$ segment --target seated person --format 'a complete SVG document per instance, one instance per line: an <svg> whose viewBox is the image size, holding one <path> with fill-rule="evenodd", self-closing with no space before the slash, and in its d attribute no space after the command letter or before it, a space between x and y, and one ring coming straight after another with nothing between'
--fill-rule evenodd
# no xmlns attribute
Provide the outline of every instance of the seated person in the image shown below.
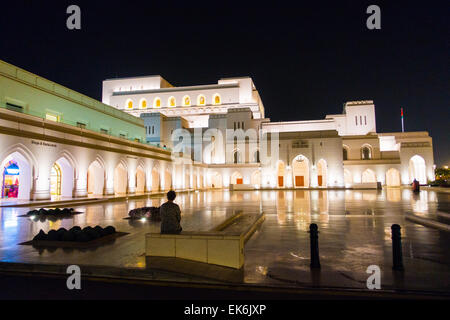
<svg viewBox="0 0 450 320"><path fill-rule="evenodd" d="M181 232L182 228L180 225L181 216L181 212L179 206L173 202L176 197L176 193L172 190L167 193L167 197L168 201L163 204L160 208L161 224L161 233L170 234L177 234Z"/></svg>

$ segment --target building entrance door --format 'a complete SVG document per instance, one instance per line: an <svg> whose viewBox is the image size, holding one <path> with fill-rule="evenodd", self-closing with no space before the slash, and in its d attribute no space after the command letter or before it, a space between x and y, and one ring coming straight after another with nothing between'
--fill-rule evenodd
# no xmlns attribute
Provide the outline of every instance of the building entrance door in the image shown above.
<svg viewBox="0 0 450 320"><path fill-rule="evenodd" d="M322 183L323 182L322 179L323 179L322 176L323 175L318 175L318 186L323 186Z"/></svg>
<svg viewBox="0 0 450 320"><path fill-rule="evenodd" d="M304 185L304 176L295 176L295 186L298 187L303 187Z"/></svg>
<svg viewBox="0 0 450 320"><path fill-rule="evenodd" d="M284 185L284 177L282 176L278 176L278 185L279 187L283 187Z"/></svg>
<svg viewBox="0 0 450 320"><path fill-rule="evenodd" d="M243 184L243 178L237 178L236 180L236 184Z"/></svg>

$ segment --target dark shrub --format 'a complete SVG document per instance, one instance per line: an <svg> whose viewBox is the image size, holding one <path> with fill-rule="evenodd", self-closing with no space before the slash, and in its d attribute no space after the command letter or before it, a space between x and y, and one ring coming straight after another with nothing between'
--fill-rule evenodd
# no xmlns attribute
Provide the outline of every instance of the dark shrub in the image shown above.
<svg viewBox="0 0 450 320"><path fill-rule="evenodd" d="M39 211L37 210L32 210L28 212L27 215L35 215L39 214Z"/></svg>
<svg viewBox="0 0 450 320"><path fill-rule="evenodd" d="M47 214L47 210L46 210L42 208L40 209L39 210L39 214L44 214L42 215Z"/></svg>
<svg viewBox="0 0 450 320"><path fill-rule="evenodd" d="M91 229L84 231L82 232L84 233L88 236L90 240L94 240L99 238L100 236L100 234L98 232L91 228Z"/></svg>
<svg viewBox="0 0 450 320"><path fill-rule="evenodd" d="M33 240L40 241L47 240L47 234L42 230L40 230L38 234L33 238Z"/></svg>
<svg viewBox="0 0 450 320"><path fill-rule="evenodd" d="M92 227L88 226L85 227L81 230L84 232L85 232L92 229Z"/></svg>
<svg viewBox="0 0 450 320"><path fill-rule="evenodd" d="M74 241L76 236L76 234L75 233L70 231L66 231L63 235L61 241Z"/></svg>
<svg viewBox="0 0 450 320"><path fill-rule="evenodd" d="M58 235L57 231L54 230L50 230L47 235L47 240L52 241L58 241Z"/></svg>
<svg viewBox="0 0 450 320"><path fill-rule="evenodd" d="M82 230L81 227L77 226L73 226L69 231L73 232L76 231L81 231Z"/></svg>
<svg viewBox="0 0 450 320"><path fill-rule="evenodd" d="M59 208L55 208L54 211L55 214L60 214L61 213L61 209Z"/></svg>
<svg viewBox="0 0 450 320"><path fill-rule="evenodd" d="M116 231L114 227L112 226L106 226L108 227L104 228L104 230L107 235L114 234Z"/></svg>
<svg viewBox="0 0 450 320"><path fill-rule="evenodd" d="M97 226L94 227L94 229L100 236L101 237L106 235L106 233L102 227L97 225Z"/></svg>
<svg viewBox="0 0 450 320"><path fill-rule="evenodd" d="M63 235L68 232L65 228L61 228L57 230L57 234L59 242L60 241L62 241Z"/></svg>
<svg viewBox="0 0 450 320"><path fill-rule="evenodd" d="M85 233L83 232L79 232L75 234L75 241L80 242L86 242L90 240L89 236Z"/></svg>
<svg viewBox="0 0 450 320"><path fill-rule="evenodd" d="M69 209L65 208L61 210L61 212L63 215L67 215L71 213L71 211Z"/></svg>

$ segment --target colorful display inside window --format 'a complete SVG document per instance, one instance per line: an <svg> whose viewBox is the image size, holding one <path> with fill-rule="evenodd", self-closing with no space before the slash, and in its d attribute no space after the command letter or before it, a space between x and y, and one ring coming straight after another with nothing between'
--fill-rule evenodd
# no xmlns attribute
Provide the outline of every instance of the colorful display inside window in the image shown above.
<svg viewBox="0 0 450 320"><path fill-rule="evenodd" d="M3 198L17 198L19 189L19 175L20 171L19 167L15 161L9 161L4 168L3 173L2 197Z"/></svg>

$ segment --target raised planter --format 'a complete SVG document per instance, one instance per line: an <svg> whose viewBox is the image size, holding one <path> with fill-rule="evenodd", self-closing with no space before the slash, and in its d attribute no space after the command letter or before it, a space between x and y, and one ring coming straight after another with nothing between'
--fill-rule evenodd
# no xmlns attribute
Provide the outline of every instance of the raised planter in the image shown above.
<svg viewBox="0 0 450 320"><path fill-rule="evenodd" d="M127 234L123 232L117 232L114 227L110 226L103 228L99 226L93 227L86 227L82 229L76 226L68 230L62 228L55 230L50 230L47 234L42 230L30 241L20 243L20 245L32 245L36 247L46 247L77 248L81 248L95 246L110 241Z"/></svg>

